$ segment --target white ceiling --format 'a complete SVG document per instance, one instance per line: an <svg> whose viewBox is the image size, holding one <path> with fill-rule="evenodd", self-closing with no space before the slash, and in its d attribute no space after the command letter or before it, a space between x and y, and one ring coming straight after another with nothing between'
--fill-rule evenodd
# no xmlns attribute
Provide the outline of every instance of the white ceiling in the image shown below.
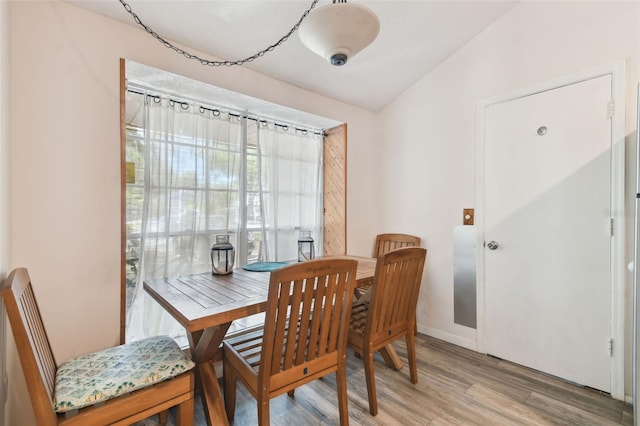
<svg viewBox="0 0 640 426"><path fill-rule="evenodd" d="M381 23L380 33L374 43L351 59L345 66L335 67L306 49L295 34L272 52L243 66L280 80L371 111L378 111L485 28L516 3L515 1L395 0L353 0L377 13ZM188 51L191 49L207 53L206 59L236 60L250 56L274 43L287 33L311 4L311 0L163 0L128 0L129 4L142 21L164 38L178 43ZM137 25L118 0L66 0L68 2L133 26ZM328 4L332 0L321 0L317 7ZM157 49L166 49L158 42ZM215 73L217 68L211 67L210 72Z"/></svg>

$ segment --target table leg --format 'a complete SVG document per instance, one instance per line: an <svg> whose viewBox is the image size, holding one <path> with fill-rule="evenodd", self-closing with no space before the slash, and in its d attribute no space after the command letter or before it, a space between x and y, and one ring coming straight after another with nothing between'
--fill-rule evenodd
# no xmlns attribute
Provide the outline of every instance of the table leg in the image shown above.
<svg viewBox="0 0 640 426"><path fill-rule="evenodd" d="M220 350L220 345L230 325L230 323L192 333L187 332L191 349L192 360L196 363L196 371L197 385L199 389L202 400L205 415L208 425L219 425L228 426L228 420L226 414L221 390L218 383L214 365L212 360Z"/></svg>
<svg viewBox="0 0 640 426"><path fill-rule="evenodd" d="M212 362L205 362L197 365L196 375L199 376L200 389L200 393L206 420L208 425L219 425L228 426L228 421L224 406L222 394L218 384L215 369Z"/></svg>
<svg viewBox="0 0 640 426"><path fill-rule="evenodd" d="M392 344L388 344L380 349L379 351L386 363L388 367L396 370L400 370L403 366L403 362L402 361L397 354L397 353L393 347Z"/></svg>

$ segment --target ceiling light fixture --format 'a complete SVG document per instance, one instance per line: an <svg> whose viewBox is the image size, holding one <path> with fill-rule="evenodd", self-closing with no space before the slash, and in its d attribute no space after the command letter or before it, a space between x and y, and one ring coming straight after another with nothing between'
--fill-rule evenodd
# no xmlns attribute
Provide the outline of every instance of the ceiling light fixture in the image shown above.
<svg viewBox="0 0 640 426"><path fill-rule="evenodd" d="M350 4L343 0L333 0L333 4L321 7L312 12L300 26L299 31L299 37L301 41L309 50L330 61L331 65L340 66L346 64L348 60L373 42L379 33L380 25L378 17L369 9L357 4Z"/></svg>
<svg viewBox="0 0 640 426"><path fill-rule="evenodd" d="M256 53L243 59L231 61L214 61L202 58L174 45L141 21L139 17L125 0L119 0L125 9L133 18L136 23L166 47L171 49L189 59L196 60L204 65L215 66L225 66L242 65L263 56L285 42L296 30L300 29L300 39L307 48L330 61L334 65L343 65L352 57L370 44L376 37L379 31L379 21L377 17L372 11L365 7L353 4L347 4L345 0L333 0L333 4L318 8L313 14L309 14L320 0L314 0L295 25L275 43ZM307 17L304 25L300 26Z"/></svg>

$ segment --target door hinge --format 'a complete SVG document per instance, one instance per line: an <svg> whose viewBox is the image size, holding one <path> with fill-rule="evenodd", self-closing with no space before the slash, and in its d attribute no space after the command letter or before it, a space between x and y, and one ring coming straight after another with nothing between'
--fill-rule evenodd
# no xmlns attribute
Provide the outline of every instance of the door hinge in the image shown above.
<svg viewBox="0 0 640 426"><path fill-rule="evenodd" d="M609 355L612 356L613 356L613 340L611 337L608 342L608 347Z"/></svg>
<svg viewBox="0 0 640 426"><path fill-rule="evenodd" d="M609 234L612 238L614 235L614 220L613 218L609 218Z"/></svg>
<svg viewBox="0 0 640 426"><path fill-rule="evenodd" d="M613 118L615 112L614 101L613 99L609 101L607 105L607 114L608 118Z"/></svg>

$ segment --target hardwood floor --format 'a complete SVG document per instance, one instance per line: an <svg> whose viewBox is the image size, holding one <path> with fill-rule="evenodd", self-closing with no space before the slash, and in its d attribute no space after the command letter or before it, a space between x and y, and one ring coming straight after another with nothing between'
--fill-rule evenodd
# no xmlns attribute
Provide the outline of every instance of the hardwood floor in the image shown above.
<svg viewBox="0 0 640 426"><path fill-rule="evenodd" d="M421 334L417 339L417 351L419 382L415 385L411 384L407 365L400 372L388 369L380 356L375 364L378 395L379 414L375 417L369 416L363 363L350 352L348 362L348 384L350 425L587 425L633 425L632 406L589 388L580 387L541 373L495 358L477 353ZM294 400L285 394L271 401L271 425L339 425L335 386L335 375L331 375L296 389ZM239 382L234 426L253 425L257 424L256 402ZM196 405L196 426L206 425L199 400ZM406 361L405 344L395 343L398 354ZM139 424L156 425L151 419ZM174 425L172 415L169 424Z"/></svg>

